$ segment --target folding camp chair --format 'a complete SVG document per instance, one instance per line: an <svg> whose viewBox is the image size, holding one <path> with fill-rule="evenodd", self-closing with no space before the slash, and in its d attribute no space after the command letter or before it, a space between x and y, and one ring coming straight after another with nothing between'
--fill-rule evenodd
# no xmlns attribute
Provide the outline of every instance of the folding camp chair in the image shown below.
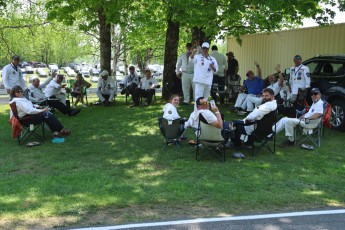
<svg viewBox="0 0 345 230"><path fill-rule="evenodd" d="M164 143L163 150L169 144L174 144L178 149L180 146L179 138L181 137L183 130L182 128L181 130L181 119L177 119L170 121L164 118L160 117L159 119L158 117L159 127L160 129L162 134L165 139L165 145Z"/></svg>
<svg viewBox="0 0 345 230"><path fill-rule="evenodd" d="M258 153L265 147L268 151L274 154L275 153L276 131L277 114L277 110L274 110L267 114L259 120L246 124L242 124L245 126L252 125L256 126L253 132L248 137L248 142L247 142L251 148L252 157L253 156ZM270 141L273 141L273 146L270 145ZM259 144L256 145L255 142Z"/></svg>
<svg viewBox="0 0 345 230"><path fill-rule="evenodd" d="M44 141L45 137L44 136L44 125L43 121L34 121L28 122L31 120L29 115L22 118L19 118L16 104L17 103L13 102L10 105L12 113L12 117L13 115L20 123L22 127L22 131L20 133L17 138L19 146L31 137L35 137L34 138L39 141ZM41 127L42 131L42 135L39 134L38 131Z"/></svg>
<svg viewBox="0 0 345 230"><path fill-rule="evenodd" d="M321 145L321 139L323 135L323 118L326 112L326 109L328 104L325 100L323 105L324 111L323 109L323 114L319 116L319 122L315 128L306 128L299 125L294 129L294 135L295 145L299 145L307 141L311 143L312 145L316 147L320 147ZM305 114L307 110L305 109L302 111L296 110L296 117L300 117L301 115Z"/></svg>
<svg viewBox="0 0 345 230"><path fill-rule="evenodd" d="M69 79L68 81L67 94L67 98L70 99L70 94L71 96L71 100L73 105L74 104L73 99L74 101L73 97L74 98L71 94L72 91L73 93L73 86L76 80L74 79ZM85 104L88 105L88 100L86 87L83 87L83 88L82 92L85 100Z"/></svg>
<svg viewBox="0 0 345 230"><path fill-rule="evenodd" d="M225 162L225 142L226 142L221 134L221 129L215 127L211 125L206 123L205 119L203 118L201 114L199 116L199 121L198 128L196 131L196 160L199 161L204 158L212 154L213 155L221 162Z"/></svg>

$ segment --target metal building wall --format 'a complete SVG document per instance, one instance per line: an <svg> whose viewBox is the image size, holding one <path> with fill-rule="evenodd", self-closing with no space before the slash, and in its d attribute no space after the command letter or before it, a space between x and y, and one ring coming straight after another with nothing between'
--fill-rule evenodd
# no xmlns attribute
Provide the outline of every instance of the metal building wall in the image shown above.
<svg viewBox="0 0 345 230"><path fill-rule="evenodd" d="M341 23L325 27L315 27L305 28L268 33L255 34L242 36L242 45L240 46L233 37L229 37L227 41L227 51L233 51L240 67L239 74L244 80L246 70L253 70L256 74L256 68L254 64L255 59L259 64L262 70L263 78L275 72L275 68L276 64L281 64L282 70L291 67L293 64L293 58L296 54L300 54L304 61L319 54L345 54L345 23Z"/></svg>

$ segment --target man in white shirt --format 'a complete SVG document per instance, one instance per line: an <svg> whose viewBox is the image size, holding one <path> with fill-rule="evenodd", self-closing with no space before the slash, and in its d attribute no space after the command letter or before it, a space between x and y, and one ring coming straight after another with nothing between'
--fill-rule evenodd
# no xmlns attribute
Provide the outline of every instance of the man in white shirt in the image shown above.
<svg viewBox="0 0 345 230"><path fill-rule="evenodd" d="M319 122L323 122L321 120L321 115L323 114L324 108L324 103L321 99L321 94L319 89L314 87L311 91L311 95L313 103L308 112L300 117L298 118L289 118L285 117L279 120L276 125L276 133L278 133L284 129L285 129L285 134L288 138L287 142L282 143L287 146L293 146L294 144L294 128L298 125L299 125L305 128L314 128L318 126Z"/></svg>
<svg viewBox="0 0 345 230"><path fill-rule="evenodd" d="M154 95L155 91L156 83L156 79L151 76L151 72L150 69L146 69L145 72L145 78L141 80L140 86L135 89L133 94L132 97L134 103L130 106L131 108L135 107L139 105L140 97L141 96L145 98L146 98L146 103L143 105L148 106L151 104L153 95Z"/></svg>
<svg viewBox="0 0 345 230"><path fill-rule="evenodd" d="M311 79L310 78L310 72L308 67L303 65L302 63L302 59L300 55L296 55L294 58L294 66L290 68L290 78L289 80L291 95L289 99L292 103L293 102L297 100L301 100L305 98L307 94L307 89L310 88Z"/></svg>
<svg viewBox="0 0 345 230"><path fill-rule="evenodd" d="M114 80L110 75L109 77L109 73L107 70L103 70L100 74L100 76L98 82L97 89L96 93L98 97L103 104L105 106L109 106L114 99L115 95L116 97L117 89L116 84Z"/></svg>
<svg viewBox="0 0 345 230"><path fill-rule="evenodd" d="M73 116L79 113L81 109L76 109L70 110L72 109L59 101L59 100L55 99L51 99L51 100L47 99L43 91L43 88L47 86L53 78L53 76L47 79L44 83L40 84L40 82L39 78L37 78L33 79L32 83L33 84L29 86L29 100L36 104L43 105L47 104L51 107L58 109L61 113L66 114Z"/></svg>
<svg viewBox="0 0 345 230"><path fill-rule="evenodd" d="M263 100L261 105L257 107L242 120L240 120L234 121L234 126L236 127L234 136L232 139L232 141L235 147L239 147L241 144L241 137L245 140L247 136L252 134L252 132L256 129L255 124L250 125L246 125L244 124L249 124L258 120L260 120L267 114L277 109L277 103L274 96L274 92L271 88L266 88L262 90L262 95ZM250 145L253 143L249 143Z"/></svg>
<svg viewBox="0 0 345 230"><path fill-rule="evenodd" d="M20 57L18 55L14 55L12 58L12 59L11 63L5 66L2 71L2 77L5 89L6 89L7 94L10 94L12 88L17 85L21 86L21 88L25 91L27 88L25 81L23 78L23 75L21 70L19 66L18 65L20 61Z"/></svg>
<svg viewBox="0 0 345 230"><path fill-rule="evenodd" d="M213 79L213 73L219 72L218 71L218 66L217 62L214 57L210 56L209 53L209 48L210 46L208 42L204 42L202 45L202 53L200 54L195 55L198 49L194 49L193 52L190 57L190 61L193 61L194 65L194 74L193 81L195 85L195 89L194 98L196 99L201 97L208 98L210 94L211 87Z"/></svg>
<svg viewBox="0 0 345 230"><path fill-rule="evenodd" d="M136 87L137 88L139 85L140 81L140 77L136 74L134 66L130 66L129 69L129 73L126 77L125 75L124 83L124 87L122 91L121 92L122 95L126 93L127 90L129 94L133 94Z"/></svg>
<svg viewBox="0 0 345 230"><path fill-rule="evenodd" d="M181 55L178 59L176 66L176 73L178 78L181 78L182 84L183 97L184 99L182 105L188 105L190 101L190 87L192 86L194 93L195 87L193 82L194 70L194 64L193 62L189 60L189 58L192 53L192 45L191 43L187 43L186 48L186 52L182 54Z"/></svg>
<svg viewBox="0 0 345 230"><path fill-rule="evenodd" d="M213 91L224 91L225 87L225 74L227 71L227 65L228 67L227 59L224 55L218 52L218 49L216 45L212 45L212 51L210 55L215 58L218 65L218 70L217 72L213 74L213 78L211 94L212 98L217 102L217 94ZM220 103L224 105L224 94L220 93L219 97L220 99Z"/></svg>
<svg viewBox="0 0 345 230"><path fill-rule="evenodd" d="M47 99L56 99L58 100L65 105L67 105L66 102L66 94L60 90L66 87L66 84L61 84L64 78L64 75L62 74L57 74L57 76L52 80L49 83L46 87L44 91L45 95Z"/></svg>

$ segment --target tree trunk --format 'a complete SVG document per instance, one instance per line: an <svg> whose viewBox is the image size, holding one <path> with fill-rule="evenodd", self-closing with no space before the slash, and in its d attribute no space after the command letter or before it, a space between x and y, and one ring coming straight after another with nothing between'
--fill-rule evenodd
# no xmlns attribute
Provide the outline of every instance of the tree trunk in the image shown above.
<svg viewBox="0 0 345 230"><path fill-rule="evenodd" d="M193 27L191 33L192 31L192 42L193 44L198 43L199 46L201 46L203 42L209 42L210 44L210 38L206 36L205 32L202 31L202 28L197 27Z"/></svg>
<svg viewBox="0 0 345 230"><path fill-rule="evenodd" d="M169 18L166 36L164 60L163 83L162 90L163 88L162 95L164 99L168 99L171 93L176 94L181 94L182 92L181 80L177 78L175 72L178 52L179 30L180 26L180 22L174 22Z"/></svg>
<svg viewBox="0 0 345 230"><path fill-rule="evenodd" d="M105 70L109 71L110 74L111 72L111 26L110 24L106 22L106 18L104 14L104 9L99 7L98 11L98 15L100 27L100 60L101 70Z"/></svg>

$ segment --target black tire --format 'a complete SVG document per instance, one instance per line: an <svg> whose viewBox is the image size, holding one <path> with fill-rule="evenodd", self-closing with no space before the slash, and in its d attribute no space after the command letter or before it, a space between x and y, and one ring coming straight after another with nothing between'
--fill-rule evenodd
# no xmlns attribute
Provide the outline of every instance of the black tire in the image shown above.
<svg viewBox="0 0 345 230"><path fill-rule="evenodd" d="M345 102L341 101L335 101L331 103L332 107L332 113L331 120L331 124L334 129L341 130L345 130Z"/></svg>

